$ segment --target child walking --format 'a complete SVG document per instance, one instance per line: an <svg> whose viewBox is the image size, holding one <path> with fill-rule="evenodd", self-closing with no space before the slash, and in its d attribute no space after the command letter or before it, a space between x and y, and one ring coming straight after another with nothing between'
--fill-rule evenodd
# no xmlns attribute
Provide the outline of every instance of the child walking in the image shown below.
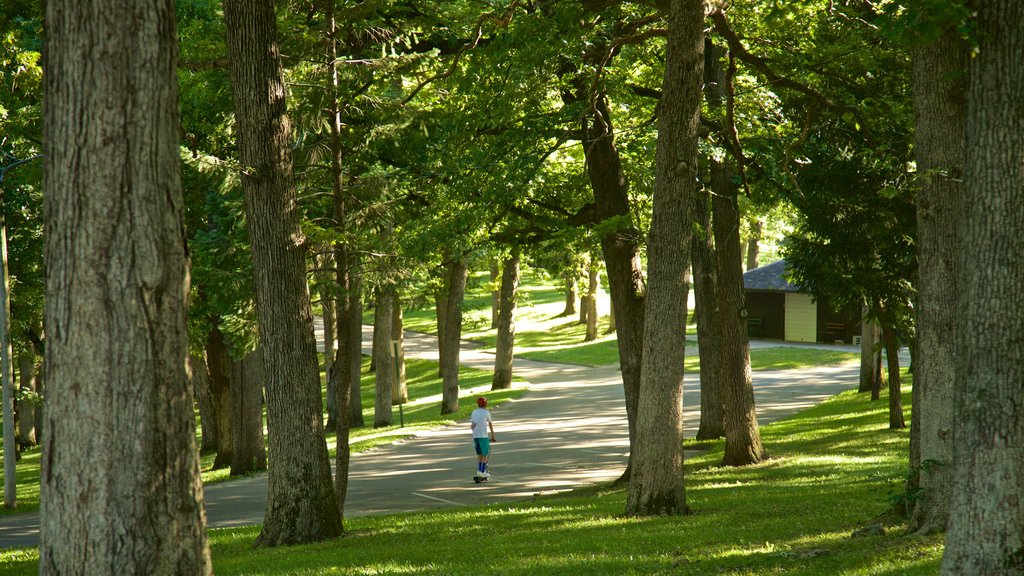
<svg viewBox="0 0 1024 576"><path fill-rule="evenodd" d="M487 402L486 398L481 396L477 400L478 407L472 412L470 420L476 454L478 458L477 471L474 477L479 480L489 478L488 463L490 448L490 442L495 441L492 419L490 411L486 409Z"/></svg>

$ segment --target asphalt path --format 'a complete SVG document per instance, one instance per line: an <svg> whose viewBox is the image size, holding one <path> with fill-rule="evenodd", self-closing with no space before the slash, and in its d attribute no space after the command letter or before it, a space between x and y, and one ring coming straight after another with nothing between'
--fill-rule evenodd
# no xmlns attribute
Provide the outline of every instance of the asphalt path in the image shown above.
<svg viewBox="0 0 1024 576"><path fill-rule="evenodd" d="M467 422L418 434L414 437L352 456L345 517L425 511L495 503L512 503L547 494L612 480L621 476L628 458L628 435L621 376L616 366L589 367L515 359L514 374L530 382L529 391L519 399L503 403L492 411L497 442L492 445L491 480L477 485L472 479L476 459ZM858 365L752 373L758 417L762 425L814 405L839 392L858 385ZM208 527L223 528L262 524L267 496L267 476L263 474L204 487ZM0 548L38 546L38 513L0 516ZM699 383L696 375L687 375L684 385L684 435L692 438L699 423ZM407 357L437 359L435 338L407 332L405 342ZM462 365L489 371L493 369L494 356L464 344L460 356ZM364 327L364 343L372 342L372 327ZM753 347L790 344L751 342Z"/></svg>

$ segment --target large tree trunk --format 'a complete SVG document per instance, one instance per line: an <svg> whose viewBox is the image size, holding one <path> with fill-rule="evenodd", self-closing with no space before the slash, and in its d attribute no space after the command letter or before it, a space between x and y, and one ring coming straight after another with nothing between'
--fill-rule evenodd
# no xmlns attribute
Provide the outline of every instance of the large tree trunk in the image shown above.
<svg viewBox="0 0 1024 576"><path fill-rule="evenodd" d="M336 394L333 388L335 381L331 378L331 374L336 353L336 338L335 295L334 284L330 277L328 268L334 261L333 255L326 255L318 258L319 264L319 291L322 313L322 320L324 339L323 370L326 387L327 422L324 428L328 431L334 431L337 423Z"/></svg>
<svg viewBox="0 0 1024 576"><path fill-rule="evenodd" d="M263 431L263 370L260 349L247 354L242 360L232 360L232 415L235 425L230 475L234 476L248 474L266 469L267 463Z"/></svg>
<svg viewBox="0 0 1024 576"><path fill-rule="evenodd" d="M957 352L953 444L954 499L951 504L942 569L943 574L1024 574L1024 465L1024 421L1019 408L1024 405L1024 347L1021 343L1024 321L1016 295L1024 284L1024 202L1020 191L1024 176L1024 64L1024 3L1014 0L980 0L970 5L978 12L972 36L977 45L969 64L965 143L966 156L960 210L956 348Z"/></svg>
<svg viewBox="0 0 1024 576"><path fill-rule="evenodd" d="M187 364L188 338L186 322L189 275L185 245L178 141L177 40L174 3L170 0L149 2L49 0L46 4L44 171L46 295L45 318L47 341L45 372L50 381L45 418L40 493L40 574L196 575L212 573L206 528Z"/></svg>
<svg viewBox="0 0 1024 576"><path fill-rule="evenodd" d="M756 220L751 225L751 232L747 242L746 259L746 268L748 272L759 267L759 261L760 249L759 245L763 232L763 224L760 220Z"/></svg>
<svg viewBox="0 0 1024 576"><path fill-rule="evenodd" d="M889 429L902 429L906 427L902 405L901 387L900 364L898 355L899 347L899 342L893 327L883 327L883 339L886 350L886 362L888 370L889 414Z"/></svg>
<svg viewBox="0 0 1024 576"><path fill-rule="evenodd" d="M518 246L504 262L501 280L499 314L496 338L496 344L494 368L491 390L500 390L511 389L512 383L515 330L515 314L520 276L520 254Z"/></svg>
<svg viewBox="0 0 1024 576"><path fill-rule="evenodd" d="M588 286L585 303L586 313L586 321L585 342L597 340L599 319L597 309L597 296L599 284L599 269L598 264L595 259L591 259L588 268Z"/></svg>
<svg viewBox="0 0 1024 576"><path fill-rule="evenodd" d="M393 298L391 288L377 290L376 298L373 340L373 356L376 365L375 376L374 428L385 427L392 425L392 394L395 373L391 347L391 335Z"/></svg>
<svg viewBox="0 0 1024 576"><path fill-rule="evenodd" d="M217 469L230 466L232 455L233 443L232 438L234 423L231 417L231 362L225 342L223 334L215 325L207 336L206 353L210 393L213 405L217 433L216 438L216 455L212 468Z"/></svg>
<svg viewBox="0 0 1024 576"><path fill-rule="evenodd" d="M217 430L218 426L217 415L210 387L210 374L204 353L190 354L189 362L192 384L200 421L201 437L200 453L215 452L217 447Z"/></svg>
<svg viewBox="0 0 1024 576"><path fill-rule="evenodd" d="M491 319L490 328L494 329L498 328L500 308L500 285L497 284L501 274L500 263L493 258L490 262L490 281L492 286L491 295Z"/></svg>
<svg viewBox="0 0 1024 576"><path fill-rule="evenodd" d="M721 340L719 350L723 369L721 383L724 403L725 443L724 464L737 466L756 463L767 457L760 436L755 407L750 363L743 278L738 193L729 160L710 160L713 231L717 277L718 310ZM715 68L707 76L718 79L718 94L709 91L709 104L719 107L725 98L727 85L731 83L731 77L722 71L720 57L708 59L708 64ZM725 53L716 50L716 55Z"/></svg>
<svg viewBox="0 0 1024 576"><path fill-rule="evenodd" d="M872 392L875 385L875 380L879 371L879 366L876 355L876 350L880 338L877 324L873 321L868 319L868 306L862 306L861 341L860 377L858 393Z"/></svg>
<svg viewBox="0 0 1024 576"><path fill-rule="evenodd" d="M443 370L443 384L441 415L456 413L458 409L460 356L463 302L468 275L467 261L460 257L446 265L446 286L444 318L444 331L439 340L444 342L440 360Z"/></svg>
<svg viewBox="0 0 1024 576"><path fill-rule="evenodd" d="M277 29L273 1L224 0L226 36L235 106L236 128L247 219L252 250L254 282L267 396L267 420L269 439L269 485L266 518L256 544L262 546L305 543L336 537L341 531L323 427L317 355L305 266L306 245L299 226L290 147L290 126L286 111L286 92L277 44Z"/></svg>
<svg viewBox="0 0 1024 576"><path fill-rule="evenodd" d="M692 238L695 310L697 327L700 364L700 423L695 437L699 440L707 440L725 437L723 383L725 379L724 373L727 367L723 365L722 356L719 351L721 338L719 305L717 293L717 277L710 217L710 195L695 200L694 215L697 231Z"/></svg>
<svg viewBox="0 0 1024 576"><path fill-rule="evenodd" d="M610 220L624 222L621 226L607 230L600 238L613 308L617 322L617 338L630 438L630 462L635 452L636 418L640 384L640 373L643 350L644 303L644 281L639 252L640 236L632 221L629 203L628 186L614 138L614 130L606 95L602 93L595 97L593 114L583 123L584 139L581 144L586 158L587 173L594 193L596 219L599 224ZM632 467L628 465L622 479L628 479Z"/></svg>
<svg viewBox="0 0 1024 576"><path fill-rule="evenodd" d="M577 314L577 308L576 301L577 297L576 280L576 274L574 270L570 269L564 274L565 300L565 307L559 316L563 317L570 316Z"/></svg>
<svg viewBox="0 0 1024 576"><path fill-rule="evenodd" d="M392 316L392 327L391 334L394 362L396 372L392 396L392 401L395 405L407 403L409 399L406 375L404 344L404 328L402 304L397 291L393 293Z"/></svg>
<svg viewBox="0 0 1024 576"><path fill-rule="evenodd" d="M35 447L38 442L35 423L35 403L21 400L17 403L16 412L17 446L19 450ZM25 352L18 355L18 365L19 387L23 394L34 395L37 391L36 387L37 375L35 355L29 352Z"/></svg>
<svg viewBox="0 0 1024 576"><path fill-rule="evenodd" d="M915 481L907 488L919 494L912 513L911 527L921 534L944 532L947 526L953 485L952 470L956 329L957 227L961 216L957 209L962 190L964 142L965 86L968 46L954 26L947 26L935 42L916 47L913 51L912 83L915 113L915 154L919 176L917 196L918 270L916 313L916 341L912 375L913 379L912 454L910 465Z"/></svg>
<svg viewBox="0 0 1024 576"><path fill-rule="evenodd" d="M682 418L683 366L686 332L688 286L686 272L690 264L690 245L697 172L697 148L703 68L703 2L699 0L671 0L669 12L665 72L661 99L658 105L658 135L653 215L648 246L648 283L643 358L632 475L629 482L626 511L629 515L683 514L688 512L683 482Z"/></svg>

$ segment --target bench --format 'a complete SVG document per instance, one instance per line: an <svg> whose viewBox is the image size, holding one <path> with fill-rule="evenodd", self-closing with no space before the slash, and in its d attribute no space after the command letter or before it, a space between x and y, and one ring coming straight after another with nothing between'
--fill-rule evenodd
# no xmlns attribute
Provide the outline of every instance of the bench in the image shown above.
<svg viewBox="0 0 1024 576"><path fill-rule="evenodd" d="M833 322L825 324L822 341L827 342L831 340L838 345L845 344L846 324Z"/></svg>
<svg viewBox="0 0 1024 576"><path fill-rule="evenodd" d="M755 338L759 337L760 333L760 329L763 323L763 319L758 317L747 317L747 326L748 338Z"/></svg>

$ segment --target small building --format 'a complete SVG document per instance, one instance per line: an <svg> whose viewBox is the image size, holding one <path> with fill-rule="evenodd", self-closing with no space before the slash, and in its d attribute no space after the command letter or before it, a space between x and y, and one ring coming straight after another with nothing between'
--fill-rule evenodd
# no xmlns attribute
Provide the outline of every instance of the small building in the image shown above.
<svg viewBox="0 0 1024 576"><path fill-rule="evenodd" d="M786 279L785 259L771 264L748 271L743 275L749 337L757 339L776 339L797 342L813 342L835 344L852 344L861 333L861 311L834 312L826 297L814 299L811 294L802 291Z"/></svg>

